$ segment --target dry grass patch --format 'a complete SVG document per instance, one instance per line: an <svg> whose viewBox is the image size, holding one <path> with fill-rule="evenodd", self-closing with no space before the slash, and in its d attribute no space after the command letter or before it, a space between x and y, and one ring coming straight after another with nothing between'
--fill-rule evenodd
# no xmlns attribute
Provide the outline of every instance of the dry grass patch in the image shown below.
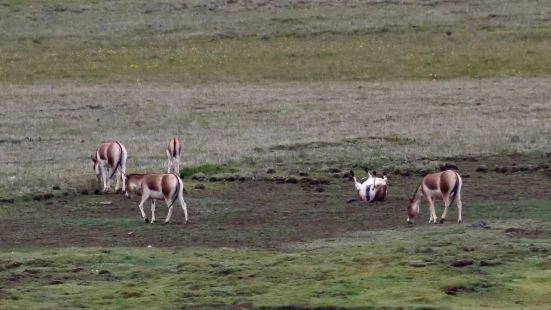
<svg viewBox="0 0 551 310"><path fill-rule="evenodd" d="M126 145L129 153L128 171L162 171L166 165L164 151L166 140L174 134L181 136L183 143L183 167L210 163L228 163L245 169L273 165L275 161L298 165L337 162L396 162L423 157L461 156L510 152L546 152L549 147L551 109L548 104L551 83L546 79L499 79L410 82L350 82L230 84L223 83L191 86L179 84L134 84L84 85L73 83L42 84L23 86L5 84L1 86L0 100L4 103L0 115L4 120L0 138L0 180L3 191L27 192L37 188L48 189L55 184L71 187L92 178L89 156L101 140L118 139Z"/></svg>

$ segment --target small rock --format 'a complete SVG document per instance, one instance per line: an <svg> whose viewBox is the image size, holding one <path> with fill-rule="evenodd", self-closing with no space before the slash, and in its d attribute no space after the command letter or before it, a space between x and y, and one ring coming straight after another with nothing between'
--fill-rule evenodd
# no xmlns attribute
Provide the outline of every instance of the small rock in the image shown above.
<svg viewBox="0 0 551 310"><path fill-rule="evenodd" d="M285 180L286 183L290 183L295 184L298 182L297 178L293 176L288 176Z"/></svg>
<svg viewBox="0 0 551 310"><path fill-rule="evenodd" d="M13 204L15 201L15 199L11 198L2 198L1 200L0 198L0 203L7 204Z"/></svg>
<svg viewBox="0 0 551 310"><path fill-rule="evenodd" d="M85 270L85 269L81 267L78 267L71 270L71 271L75 273L77 272L81 272Z"/></svg>
<svg viewBox="0 0 551 310"><path fill-rule="evenodd" d="M59 185L56 185L52 187L52 190L60 190L61 189Z"/></svg>
<svg viewBox="0 0 551 310"><path fill-rule="evenodd" d="M103 202L98 202L98 205L104 205L102 206L111 205L114 204L110 201L101 201Z"/></svg>
<svg viewBox="0 0 551 310"><path fill-rule="evenodd" d="M491 227L483 220L477 220L471 224L471 227L476 228L490 229Z"/></svg>
<svg viewBox="0 0 551 310"><path fill-rule="evenodd" d="M135 235L135 233L133 232L129 232L128 235L128 237L134 237Z"/></svg>
<svg viewBox="0 0 551 310"><path fill-rule="evenodd" d="M309 175L307 172L303 171L299 171L299 176L303 176L304 177Z"/></svg>
<svg viewBox="0 0 551 310"><path fill-rule="evenodd" d="M483 164L479 166L476 170L477 172L486 173L488 170L487 166Z"/></svg>
<svg viewBox="0 0 551 310"><path fill-rule="evenodd" d="M100 274L104 274L108 275L112 273L107 270L101 270L97 273Z"/></svg>
<svg viewBox="0 0 551 310"><path fill-rule="evenodd" d="M209 178L209 182L218 182L222 180L217 176L212 176L210 177Z"/></svg>
<svg viewBox="0 0 551 310"><path fill-rule="evenodd" d="M203 181L207 179L207 177L204 173L200 172L196 173L192 175L192 180Z"/></svg>
<svg viewBox="0 0 551 310"><path fill-rule="evenodd" d="M322 187L317 187L316 190L318 192L323 192L326 190Z"/></svg>
<svg viewBox="0 0 551 310"><path fill-rule="evenodd" d="M205 189L205 185L201 183L196 184L194 185L194 189L199 190L203 190Z"/></svg>
<svg viewBox="0 0 551 310"><path fill-rule="evenodd" d="M47 284L52 285L56 285L63 284L63 281L59 280L55 280L51 281Z"/></svg>
<svg viewBox="0 0 551 310"><path fill-rule="evenodd" d="M274 168L267 168L266 173L269 174L274 174L276 172Z"/></svg>

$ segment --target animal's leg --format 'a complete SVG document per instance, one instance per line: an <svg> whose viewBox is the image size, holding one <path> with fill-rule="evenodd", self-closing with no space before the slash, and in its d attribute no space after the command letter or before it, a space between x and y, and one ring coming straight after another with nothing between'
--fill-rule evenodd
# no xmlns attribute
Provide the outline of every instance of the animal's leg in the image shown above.
<svg viewBox="0 0 551 310"><path fill-rule="evenodd" d="M108 177L109 177L108 173L108 169L107 169L104 167L102 167L101 170L101 177L103 181L103 190L104 192L108 192L109 190L109 182Z"/></svg>
<svg viewBox="0 0 551 310"><path fill-rule="evenodd" d="M180 195L179 200L180 204L182 207L184 213L185 219L185 224L189 223L188 222L188 218L187 205L185 201L184 200L182 195Z"/></svg>
<svg viewBox="0 0 551 310"><path fill-rule="evenodd" d="M106 172L106 176L105 176L107 184L106 187L106 191L107 193L110 189L111 181L110 176L111 174L110 169L107 165L106 169L104 169Z"/></svg>
<svg viewBox="0 0 551 310"><path fill-rule="evenodd" d="M461 223L462 221L462 204L460 192L458 192L456 198L457 202L456 202L458 210L458 223Z"/></svg>
<svg viewBox="0 0 551 310"><path fill-rule="evenodd" d="M115 192L117 192L119 190L120 184L120 179L118 178L122 178L122 173L119 168L115 174L116 182L115 188Z"/></svg>
<svg viewBox="0 0 551 310"><path fill-rule="evenodd" d="M154 223L156 221L155 216L155 201L156 200L152 199L151 210L152 215L151 218L151 223Z"/></svg>
<svg viewBox="0 0 551 310"><path fill-rule="evenodd" d="M437 224L438 222L438 220L435 211L434 200L431 198L427 198L427 202L429 206L429 209L432 215L433 221L433 223Z"/></svg>
<svg viewBox="0 0 551 310"><path fill-rule="evenodd" d="M449 195L445 195L444 197L443 195L444 207L445 207L441 217L440 223L444 223L446 215L447 215L449 204L450 206L450 197Z"/></svg>
<svg viewBox="0 0 551 310"><path fill-rule="evenodd" d="M140 203L139 206L140 212L141 210L142 217L147 224L149 221L149 219L147 218L143 208L144 203L147 201L148 197L149 196L144 193L144 195L143 195Z"/></svg>
<svg viewBox="0 0 551 310"><path fill-rule="evenodd" d="M168 171L167 173L170 173L171 172L172 162L172 157L168 149L166 151L168 161L167 165Z"/></svg>
<svg viewBox="0 0 551 310"><path fill-rule="evenodd" d="M173 209L173 205L171 205L171 199L169 198L165 198L165 201L167 205L167 207L169 207L167 216L165 220L165 224L168 224L170 220L172 213Z"/></svg>

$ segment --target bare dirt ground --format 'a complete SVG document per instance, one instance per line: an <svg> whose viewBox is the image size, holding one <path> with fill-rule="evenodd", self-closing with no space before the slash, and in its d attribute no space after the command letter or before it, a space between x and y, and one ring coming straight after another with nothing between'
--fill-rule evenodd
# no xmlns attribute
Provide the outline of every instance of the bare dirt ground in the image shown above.
<svg viewBox="0 0 551 310"><path fill-rule="evenodd" d="M412 175L406 176L390 173L389 199L383 203L367 204L357 202L347 203L355 194L352 183L340 173L328 173L302 180L299 176L296 184L290 183L279 184L269 180L238 182L204 182L206 189L202 190L193 189L194 182L186 181L191 224L183 225L183 214L178 206L173 215L173 224L163 225L167 210L163 202L157 203L157 224L144 224L138 210L138 198L128 199L119 194L98 195L91 193L87 195L65 196L59 193L49 199L37 194L32 202L17 201L13 204L3 203L0 208L3 218L11 220L3 222L0 243L6 248L45 246L219 246L269 248L277 248L288 243L333 237L356 231L390 229L407 229L405 209L406 193L411 193L420 179L419 174L411 170ZM463 210L464 225L470 225L472 221L480 217L492 220L503 220L517 217L522 219L522 212L514 205L519 201L537 201L547 199L551 193L551 181L547 164L548 157L514 156L458 159L447 161L458 166L464 178ZM427 225L428 211L423 205L416 225ZM454 228L457 214L454 205L445 224ZM483 163L492 171L484 172L476 171ZM314 184L316 179L328 184ZM409 174L406 169L395 173ZM493 171L496 167L506 173ZM145 209L149 215L149 205ZM444 209L440 205L439 214Z"/></svg>

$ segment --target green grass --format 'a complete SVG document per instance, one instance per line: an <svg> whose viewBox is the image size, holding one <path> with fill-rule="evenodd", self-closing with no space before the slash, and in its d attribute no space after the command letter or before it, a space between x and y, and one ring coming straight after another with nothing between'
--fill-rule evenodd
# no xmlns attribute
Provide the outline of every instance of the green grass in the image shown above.
<svg viewBox="0 0 551 310"><path fill-rule="evenodd" d="M458 309L467 307L472 309L485 308L513 309L519 306L541 309L548 307L551 301L548 297L550 280L549 260L539 252L525 252L525 244L507 238L500 230L482 231L465 228L430 227L367 234L302 244L286 253L272 251L224 248L218 249L186 248L54 248L46 250L22 250L0 253L2 264L1 278L17 278L6 283L0 291L3 297L0 302L3 307L77 307L81 306L114 308L121 307L164 307L185 306L218 307L249 303L256 307L290 305L314 307L318 306L427 307ZM450 267L449 263L457 259L474 259L475 265L463 268ZM445 295L444 291L451 286L469 287L473 292L461 292L456 296ZM500 265L484 267L479 265L482 260L500 261ZM531 239L531 243L543 249L549 248L545 241ZM473 244L472 239L494 241ZM472 251L464 252L462 247L474 247ZM14 262L22 264L14 268Z"/></svg>
<svg viewBox="0 0 551 310"><path fill-rule="evenodd" d="M449 36L429 30L412 30L402 33L365 34L343 36L327 35L310 38L283 37L266 40L247 38L212 40L189 40L177 45L163 43L151 45L143 43L84 45L75 41L46 40L40 43L26 42L0 49L0 81L21 83L57 79L81 80L91 82L110 80L145 81L161 81L168 80L182 82L230 81L253 82L268 80L302 81L339 80L368 80L481 78L511 76L518 77L548 76L551 72L551 28L536 29L513 31L507 30L484 31L474 34L467 32L459 32Z"/></svg>
<svg viewBox="0 0 551 310"><path fill-rule="evenodd" d="M192 176L197 173L202 173L208 176L217 174L226 173L234 173L240 171L230 167L218 165L210 164L205 164L198 166L190 167L186 167L180 170L180 176L183 178L188 178Z"/></svg>

